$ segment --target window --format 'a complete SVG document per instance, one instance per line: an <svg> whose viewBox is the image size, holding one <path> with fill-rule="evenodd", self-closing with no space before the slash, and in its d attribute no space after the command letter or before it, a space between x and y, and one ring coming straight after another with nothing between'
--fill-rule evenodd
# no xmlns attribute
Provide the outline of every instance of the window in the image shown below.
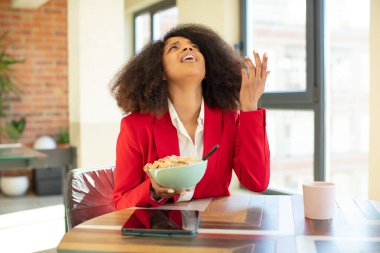
<svg viewBox="0 0 380 253"><path fill-rule="evenodd" d="M260 102L262 106L268 109L267 124L271 153L271 176L270 189L276 192L300 192L302 183L311 180L332 180L338 183L340 194L348 194L357 197L366 197L366 189L356 189L353 182L361 181L363 186L367 184L368 136L369 118L368 114L369 62L368 48L369 16L369 0L359 3L353 0L326 1L322 0L242 0L242 24L243 54L251 56L253 48L261 53L268 52L270 74L268 78L266 90Z"/></svg>
<svg viewBox="0 0 380 253"><path fill-rule="evenodd" d="M368 158L369 136L369 27L370 0L366 0L359 3L352 0L326 1L326 24L325 28L326 36L325 44L326 52L326 106L329 117L328 128L328 148L329 152L328 161L329 175L332 180L338 183L337 191L342 195L349 195L357 197L368 198L368 188L363 186L368 185Z"/></svg>
<svg viewBox="0 0 380 253"><path fill-rule="evenodd" d="M271 168L270 189L278 191L301 191L300 187L304 181L313 181L314 141L314 113L310 110L277 110L267 109L267 132L270 145L271 157Z"/></svg>
<svg viewBox="0 0 380 253"><path fill-rule="evenodd" d="M142 49L147 43L160 39L166 32L178 24L178 11L176 5L175 0L165 0L167 1L162 1L138 12L134 16L134 45L135 53Z"/></svg>
<svg viewBox="0 0 380 253"><path fill-rule="evenodd" d="M269 66L272 71L266 90L271 92L284 91L282 92L297 91L306 91L306 4L305 0L266 1L264 0L255 0L253 1L247 1L247 25L247 50L250 56L253 49L262 52L267 51L271 57L270 66Z"/></svg>
<svg viewBox="0 0 380 253"><path fill-rule="evenodd" d="M286 0L282 1L270 0L242 0L244 22L243 29L245 50L244 54L252 57L252 49L262 53L267 52L269 56L268 68L272 71L267 80L266 90L260 102L263 107L267 108L267 128L271 152L271 178L269 188L276 192L301 192L302 181L311 181L314 177L314 165L319 162L315 155L316 145L321 143L314 140L321 130L316 123L320 113L314 102L319 95L315 85L315 69L308 63L314 59L314 50L315 44L309 42L310 31L313 27L311 18L306 15L309 11L306 0Z"/></svg>

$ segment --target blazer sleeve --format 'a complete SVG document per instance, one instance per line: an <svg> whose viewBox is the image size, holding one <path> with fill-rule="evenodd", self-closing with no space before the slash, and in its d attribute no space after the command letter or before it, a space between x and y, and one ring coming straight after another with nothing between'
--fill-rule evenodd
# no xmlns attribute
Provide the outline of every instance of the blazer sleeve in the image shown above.
<svg viewBox="0 0 380 253"><path fill-rule="evenodd" d="M270 153L266 131L266 112L263 108L258 110L246 112L240 112L240 113L236 122L234 154L234 170L241 184L249 190L257 192L261 192L267 189L269 183L270 173Z"/></svg>
<svg viewBox="0 0 380 253"><path fill-rule="evenodd" d="M133 126L135 121L129 120L127 115L121 122L119 135L117 140L116 153L116 166L114 180L114 187L113 198L116 209L120 209L137 206L147 207L148 206L158 206L164 203L168 199L164 199L159 202L151 198L151 184L150 179L143 170L145 163L143 160L143 150L141 149L138 141L145 141L137 139L137 126Z"/></svg>

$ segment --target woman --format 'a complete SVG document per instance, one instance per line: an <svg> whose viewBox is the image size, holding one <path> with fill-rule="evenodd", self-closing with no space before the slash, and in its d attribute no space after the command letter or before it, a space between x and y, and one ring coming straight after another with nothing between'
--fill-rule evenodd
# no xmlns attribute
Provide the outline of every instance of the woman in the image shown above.
<svg viewBox="0 0 380 253"><path fill-rule="evenodd" d="M255 65L247 56L243 61L215 32L206 27L198 25L183 25L175 28L167 33L162 40L149 44L138 54L128 62L118 75L111 88L119 106L128 115L122 119L117 144L114 196L115 208L120 209L135 206L158 206L169 201L184 201L192 199L230 195L228 188L230 184L233 169L242 185L253 191L260 192L265 190L269 182L269 150L265 127L265 110L257 108L257 103L264 90L265 82L268 75L267 66L268 56L264 54L262 62L258 53L254 52ZM204 176L194 189L176 191L159 185L144 172L144 166L168 155L189 156L199 159L218 143L220 148L208 159L208 165Z"/></svg>

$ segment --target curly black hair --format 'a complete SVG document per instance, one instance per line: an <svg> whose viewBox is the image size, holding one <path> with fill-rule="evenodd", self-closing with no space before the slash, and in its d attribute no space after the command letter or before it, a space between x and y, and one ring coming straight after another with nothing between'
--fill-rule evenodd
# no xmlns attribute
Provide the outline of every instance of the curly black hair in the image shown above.
<svg viewBox="0 0 380 253"><path fill-rule="evenodd" d="M110 86L111 92L116 99L118 105L125 113L138 112L159 115L167 111L167 107L168 89L166 81L162 79L163 75L162 57L164 44L170 37L184 37L188 39L198 46L205 59L206 76L202 83L202 90L204 99L207 105L212 108L219 108L225 110L236 110L238 106L240 86L241 84L241 69L244 65L243 60L218 34L209 28L202 25L194 24L189 24L178 26L169 31L162 39L151 43L146 46L126 64L116 76Z"/></svg>

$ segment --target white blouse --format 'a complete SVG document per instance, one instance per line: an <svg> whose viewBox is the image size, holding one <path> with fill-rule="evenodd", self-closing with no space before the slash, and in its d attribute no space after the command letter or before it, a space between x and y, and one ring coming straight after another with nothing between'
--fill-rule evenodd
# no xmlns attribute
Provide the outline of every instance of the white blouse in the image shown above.
<svg viewBox="0 0 380 253"><path fill-rule="evenodd" d="M171 118L172 123L177 130L178 138L179 142L180 154L181 157L193 157L201 161L203 155L204 133L204 101L202 97L201 107L199 115L197 120L198 124L195 133L195 143L194 143L186 130L177 113L173 105L169 99L168 100L169 113ZM194 188L186 191L185 193L180 195L178 201L187 201L191 200L194 193Z"/></svg>

